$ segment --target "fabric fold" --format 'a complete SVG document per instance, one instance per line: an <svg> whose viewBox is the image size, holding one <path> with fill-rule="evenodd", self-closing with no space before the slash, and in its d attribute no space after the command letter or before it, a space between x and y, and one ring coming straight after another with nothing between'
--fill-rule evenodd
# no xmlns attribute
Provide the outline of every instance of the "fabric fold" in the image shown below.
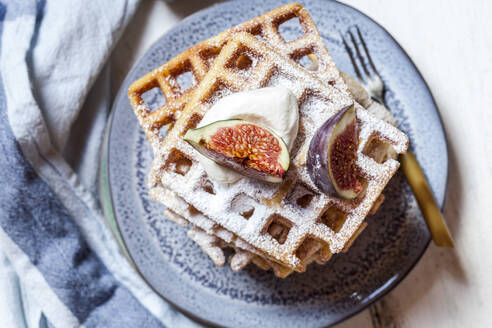
<svg viewBox="0 0 492 328"><path fill-rule="evenodd" d="M87 95L115 44L137 7L138 0L110 2L73 0L60 2L42 0L18 2L12 1L0 4L0 75L0 146L3 152L0 162L2 172L0 204L0 246L21 285L27 285L28 294L20 293L20 298L27 297L40 313L37 325L104 327L143 326L148 327L179 326L195 326L192 322L181 314L173 315L174 310L148 287L124 258L104 221L100 208L94 194L87 189L59 152L66 144L74 122L77 118ZM96 154L102 141L95 137L87 145L86 153ZM109 109L110 101L99 101L100 110Z"/></svg>

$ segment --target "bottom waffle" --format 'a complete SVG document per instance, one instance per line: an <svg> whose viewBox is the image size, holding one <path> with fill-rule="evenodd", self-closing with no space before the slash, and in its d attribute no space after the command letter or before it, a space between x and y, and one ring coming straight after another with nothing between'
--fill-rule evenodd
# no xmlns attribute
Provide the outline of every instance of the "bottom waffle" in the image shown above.
<svg viewBox="0 0 492 328"><path fill-rule="evenodd" d="M225 265L226 260L224 248L232 248L235 253L229 258L229 262L233 271L240 271L251 262L264 270L272 269L275 275L280 278L284 278L294 271L293 269L281 264L249 244L236 235L225 229L206 217L177 195L172 191L162 188L154 188L150 194L152 198L169 208L164 211L164 216L168 219L182 226L186 227L191 226L187 234L190 239L194 240L211 259L216 265L221 266ZM305 253L303 262L304 270L308 264L315 262L319 264L325 264L331 257L331 253L327 252L323 249L322 244L313 240L313 242L305 245L302 251ZM360 234L367 224L363 222L358 231L354 236L353 240L347 244L346 252L355 238Z"/></svg>
<svg viewBox="0 0 492 328"><path fill-rule="evenodd" d="M164 211L164 217L184 227L191 227L187 234L189 238L196 242L217 266L222 266L226 263L225 248L232 248L235 253L228 260L233 271L240 271L250 263L253 263L263 270L267 270L272 269L275 275L280 278L284 278L291 274L294 270L276 261L251 245L233 233L225 229L211 220L201 213L172 191L164 188L154 188L150 193L151 197L168 208ZM331 257L331 253L322 248L322 244L313 240L313 242L305 245L302 250L304 254L303 266L305 271L307 265L313 262L320 264L325 264ZM347 244L342 252L347 252L350 247L358 236L366 227L368 223L363 222L351 240ZM376 213L384 198L382 197L375 204L370 213L372 214Z"/></svg>

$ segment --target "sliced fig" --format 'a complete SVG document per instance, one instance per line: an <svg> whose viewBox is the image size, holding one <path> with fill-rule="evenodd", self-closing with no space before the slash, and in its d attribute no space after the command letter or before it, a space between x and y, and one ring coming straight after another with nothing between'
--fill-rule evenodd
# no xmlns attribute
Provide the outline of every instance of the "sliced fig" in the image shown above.
<svg viewBox="0 0 492 328"><path fill-rule="evenodd" d="M313 137L311 141L308 153L307 166L309 175L313 182L322 192L332 195L338 195L346 199L353 199L357 197L363 189L362 185L357 176L355 162L357 158L357 152L359 135L354 104L344 108L325 122L318 130Z"/></svg>
<svg viewBox="0 0 492 328"><path fill-rule="evenodd" d="M244 120L236 119L215 122L197 129L189 129L183 138L202 154L221 165L232 169L245 176L271 182L281 182L290 165L290 158L286 144L275 132L264 126Z"/></svg>

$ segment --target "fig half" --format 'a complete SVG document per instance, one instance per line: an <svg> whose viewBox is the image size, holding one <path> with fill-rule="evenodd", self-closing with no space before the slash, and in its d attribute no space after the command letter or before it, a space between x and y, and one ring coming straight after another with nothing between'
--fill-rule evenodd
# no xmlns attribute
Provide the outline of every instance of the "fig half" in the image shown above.
<svg viewBox="0 0 492 328"><path fill-rule="evenodd" d="M225 167L230 168L245 176L271 182L281 182L290 164L290 158L287 146L280 136L270 129L264 126L244 120L236 119L215 122L197 129L189 129L183 138L198 151L205 156Z"/></svg>
<svg viewBox="0 0 492 328"><path fill-rule="evenodd" d="M357 153L359 133L358 129L355 109L354 105L349 105L328 119L316 132L311 141L308 153L307 164L308 172L314 184L323 192L330 195L338 195L346 199L353 199L357 197L363 189L362 185L357 176L357 170L355 164L357 157Z"/></svg>

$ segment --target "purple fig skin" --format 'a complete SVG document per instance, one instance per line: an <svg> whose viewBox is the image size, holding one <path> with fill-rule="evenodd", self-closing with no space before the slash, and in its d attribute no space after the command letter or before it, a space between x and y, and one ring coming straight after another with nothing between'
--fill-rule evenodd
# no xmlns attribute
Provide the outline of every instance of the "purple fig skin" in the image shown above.
<svg viewBox="0 0 492 328"><path fill-rule="evenodd" d="M311 141L307 157L307 167L310 178L320 191L326 194L334 196L341 196L345 198L355 198L350 196L342 195L337 191L331 178L329 172L328 153L331 139L336 127L338 123L344 115L353 105L345 107L326 121L316 132Z"/></svg>

